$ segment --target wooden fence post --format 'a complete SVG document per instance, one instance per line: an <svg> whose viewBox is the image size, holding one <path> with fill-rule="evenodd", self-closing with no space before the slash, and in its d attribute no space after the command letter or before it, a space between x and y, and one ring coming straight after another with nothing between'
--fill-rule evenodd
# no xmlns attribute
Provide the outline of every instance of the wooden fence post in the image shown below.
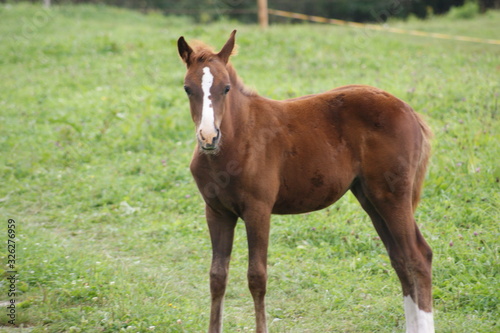
<svg viewBox="0 0 500 333"><path fill-rule="evenodd" d="M260 27L264 29L268 27L268 9L267 0L257 0L258 10L258 18Z"/></svg>

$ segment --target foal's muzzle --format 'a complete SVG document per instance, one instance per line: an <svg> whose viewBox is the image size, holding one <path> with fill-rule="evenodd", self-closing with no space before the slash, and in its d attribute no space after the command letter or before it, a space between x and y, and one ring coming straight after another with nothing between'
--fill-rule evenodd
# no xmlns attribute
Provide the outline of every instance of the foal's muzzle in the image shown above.
<svg viewBox="0 0 500 333"><path fill-rule="evenodd" d="M220 141L221 134L219 129L214 129L214 133L205 134L200 130L198 139L199 139L201 149L204 151L209 152L214 151L217 149L219 141Z"/></svg>

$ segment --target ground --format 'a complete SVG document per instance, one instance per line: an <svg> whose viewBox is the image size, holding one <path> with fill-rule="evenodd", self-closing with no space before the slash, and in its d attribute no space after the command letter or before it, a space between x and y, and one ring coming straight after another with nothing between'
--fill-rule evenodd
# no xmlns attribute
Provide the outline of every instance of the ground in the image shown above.
<svg viewBox="0 0 500 333"><path fill-rule="evenodd" d="M245 82L266 97L281 99L319 92L345 84L367 84L377 86L401 98L423 115L435 133L430 168L416 220L434 252L434 297L436 328L440 332L491 332L499 330L499 177L499 141L500 46L428 38L317 24L273 25L266 31L225 19L202 27L185 18L135 12L99 6L62 6L46 10L39 6L2 4L0 8L0 152L0 218L4 220L1 287L0 302L8 302L8 220L15 224L16 314L16 324L30 327L31 332L201 332L207 328L209 305L208 272L211 250L203 213L203 204L187 168L196 138L183 88L184 66L177 55L176 42L180 35L221 47L235 27L239 52L232 62ZM371 223L350 193L320 213L273 217L269 261L268 319L271 332L401 332L404 328L403 301L398 281ZM254 327L253 306L246 285L246 240L242 224L238 225L226 302L225 328L228 332L249 331ZM469 19L436 17L428 21L388 22L396 27L500 40L500 12L491 12ZM8 319L1 311L0 322L6 326ZM28 331L3 327L4 332Z"/></svg>

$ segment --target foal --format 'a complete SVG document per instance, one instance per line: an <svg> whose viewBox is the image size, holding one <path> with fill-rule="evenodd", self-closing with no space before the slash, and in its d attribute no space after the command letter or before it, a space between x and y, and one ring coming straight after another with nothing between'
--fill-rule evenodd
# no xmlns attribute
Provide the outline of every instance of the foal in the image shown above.
<svg viewBox="0 0 500 333"><path fill-rule="evenodd" d="M228 61L235 45L235 30L218 54L203 45L190 46L182 36L178 41L178 51L187 68L184 88L189 98L191 115L196 127L197 145L190 167L192 173L206 204L206 217L210 233L213 251L210 273L211 305L209 333L222 332L222 313L235 225L238 218L243 219L247 233L249 253L248 281L255 308L257 333L267 333L265 303L267 272L267 255L271 214L295 214L313 211L327 207L351 190L371 219L387 250L394 268L402 284L407 332L415 333L434 332L431 289L431 268L432 252L419 230L413 216L417 206L430 152L430 130L410 106L386 92L369 86L353 85L337 88L323 93L282 101L276 101L264 98L246 88Z"/></svg>

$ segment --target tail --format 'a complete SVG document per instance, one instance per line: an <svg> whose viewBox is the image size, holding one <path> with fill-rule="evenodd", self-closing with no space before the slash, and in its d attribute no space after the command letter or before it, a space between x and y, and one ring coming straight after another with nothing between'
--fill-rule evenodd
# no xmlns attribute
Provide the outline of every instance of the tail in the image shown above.
<svg viewBox="0 0 500 333"><path fill-rule="evenodd" d="M413 211L415 211L419 202L423 183L425 177L430 156L431 152L431 146L430 141L433 136L432 131L421 117L421 116L416 113L415 114L421 129L422 135L422 142L419 162L418 163L413 184L412 203L413 207Z"/></svg>

